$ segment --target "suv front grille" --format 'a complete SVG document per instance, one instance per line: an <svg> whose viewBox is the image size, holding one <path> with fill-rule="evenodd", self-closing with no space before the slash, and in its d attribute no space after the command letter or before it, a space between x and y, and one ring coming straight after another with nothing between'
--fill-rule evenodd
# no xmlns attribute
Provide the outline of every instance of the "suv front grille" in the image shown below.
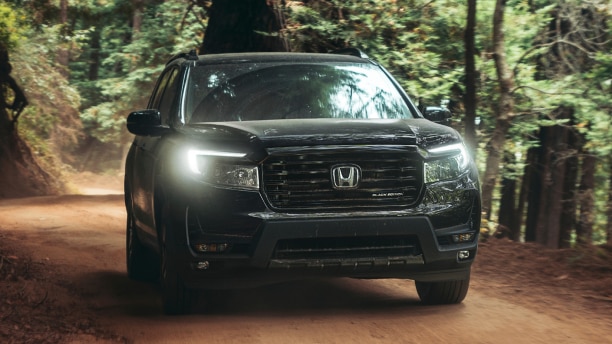
<svg viewBox="0 0 612 344"><path fill-rule="evenodd" d="M344 209L367 208L409 207L416 204L421 193L423 182L423 162L415 148L406 146L336 146L320 148L305 147L299 148L281 148L269 149L270 155L263 165L263 188L266 196L272 207L279 209L304 210L315 209ZM359 166L361 173L359 188L338 189L333 187L332 167L345 166Z"/></svg>

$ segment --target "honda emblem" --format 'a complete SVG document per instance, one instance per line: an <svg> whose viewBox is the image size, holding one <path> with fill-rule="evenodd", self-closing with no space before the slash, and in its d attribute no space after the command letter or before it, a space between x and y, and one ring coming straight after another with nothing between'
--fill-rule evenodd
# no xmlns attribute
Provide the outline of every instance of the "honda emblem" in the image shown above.
<svg viewBox="0 0 612 344"><path fill-rule="evenodd" d="M361 170L359 166L355 165L338 165L331 168L331 176L333 187L336 189L353 189L358 187L360 182L361 176Z"/></svg>

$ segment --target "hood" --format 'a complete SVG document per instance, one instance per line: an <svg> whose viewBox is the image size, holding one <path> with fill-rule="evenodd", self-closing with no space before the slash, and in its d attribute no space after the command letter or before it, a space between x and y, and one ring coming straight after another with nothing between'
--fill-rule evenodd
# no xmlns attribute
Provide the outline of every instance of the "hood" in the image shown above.
<svg viewBox="0 0 612 344"><path fill-rule="evenodd" d="M289 120L273 120L230 122L200 123L188 125L181 130L188 134L205 136L207 140L239 143L260 145L264 148L275 147L328 145L416 145L424 148L441 144L460 141L460 137L454 129L431 122L425 119L389 120L316 119L293 119Z"/></svg>

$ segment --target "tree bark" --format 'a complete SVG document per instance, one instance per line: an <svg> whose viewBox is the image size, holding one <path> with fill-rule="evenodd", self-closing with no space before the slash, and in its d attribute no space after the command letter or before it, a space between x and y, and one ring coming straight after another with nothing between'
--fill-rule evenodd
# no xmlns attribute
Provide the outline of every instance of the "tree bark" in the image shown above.
<svg viewBox="0 0 612 344"><path fill-rule="evenodd" d="M517 219L519 215L516 210L516 180L512 178L503 177L501 183L501 195L498 219L499 227L498 229L499 233L496 232L496 237L507 237L517 242L520 238L520 228L517 228ZM504 156L504 163L509 164L513 163L515 159L513 154L507 152Z"/></svg>
<svg viewBox="0 0 612 344"><path fill-rule="evenodd" d="M559 248L569 248L571 245L571 236L576 227L576 222L577 202L576 198L577 192L578 167L577 140L576 133L573 127L574 122L573 117L574 109L565 109L571 119L570 126L563 126L562 129L568 134L566 135L567 141L563 144L565 148L564 160L562 162L565 167L565 177L563 183L563 193L561 201L562 206L562 210L559 231L560 239L559 244Z"/></svg>
<svg viewBox="0 0 612 344"><path fill-rule="evenodd" d="M137 33L141 32L143 18L144 4L144 0L133 0L132 3L133 8L132 21L132 42L134 39L134 35Z"/></svg>
<svg viewBox="0 0 612 344"><path fill-rule="evenodd" d="M592 240L592 235L594 223L595 185L595 181L596 157L588 152L584 152L582 159L582 163L581 176L579 188L578 199L580 211L579 220L576 226L576 233L578 244L591 244Z"/></svg>
<svg viewBox="0 0 612 344"><path fill-rule="evenodd" d="M569 247L571 233L574 229L576 218L576 210L575 193L577 174L576 153L573 141L573 130L563 125L554 126L541 128L540 143L542 156L540 157L541 175L539 182L545 191L539 195L536 231L536 242L549 248ZM556 110L555 117L559 119L571 119L574 111L570 108L561 107Z"/></svg>
<svg viewBox="0 0 612 344"><path fill-rule="evenodd" d="M514 100L512 96L512 91L514 88L514 78L508 65L505 52L505 41L503 29L504 25L504 15L506 0L497 0L494 12L493 21L493 42L494 48L493 55L497 73L499 89L500 94L498 108L495 120L495 127L487 147L488 154L486 162L486 170L483 179L482 193L483 211L486 218L490 219L492 203L492 197L496 184L498 174L499 175L506 136L514 116Z"/></svg>
<svg viewBox="0 0 612 344"><path fill-rule="evenodd" d="M475 124L477 101L476 93L477 85L477 79L475 61L475 57L476 52L475 45L475 30L476 22L477 0L468 0L468 10L466 27L464 35L465 53L465 84L464 105L465 109L464 126L465 129L464 136L466 143L474 158L476 160L477 148L476 128Z"/></svg>
<svg viewBox="0 0 612 344"><path fill-rule="evenodd" d="M60 45L57 52L57 60L60 74L67 79L69 76L69 66L70 54L69 50L65 48L63 43L63 39L60 39ZM67 35L68 31L68 0L60 0L60 22L62 26L61 31L62 35Z"/></svg>
<svg viewBox="0 0 612 344"><path fill-rule="evenodd" d="M99 29L95 27L92 33L90 41L89 65L88 74L88 80L92 81L97 80L99 76L100 58L100 54L101 46L100 42L101 38Z"/></svg>
<svg viewBox="0 0 612 344"><path fill-rule="evenodd" d="M546 207L540 208L544 213L538 225L541 233L539 243L549 248L555 249L560 247L560 242L561 238L560 233L563 193L564 184L566 169L562 160L563 154L559 149L560 144L566 140L564 133L557 127L552 127L553 135L549 138L553 141L545 153L548 155L547 160L548 164L547 169L548 173L545 176L545 187L548 192L544 195Z"/></svg>
<svg viewBox="0 0 612 344"><path fill-rule="evenodd" d="M523 176L521 190L521 194L519 202L519 228L521 225L522 215L527 204L527 212L525 218L525 227L524 240L527 242L535 242L535 232L538 210L538 205L537 198L540 193L540 189L541 184L535 181L539 180L539 171L537 167L537 161L540 149L539 147L534 147L529 149L527 153L526 164Z"/></svg>
<svg viewBox="0 0 612 344"><path fill-rule="evenodd" d="M546 246L548 242L548 233L549 223L551 194L552 174L551 168L552 164L552 157L551 157L553 149L551 145L554 135L552 127L542 127L540 130L540 140L541 150L539 158L538 156L540 172L539 178L536 182L543 186L539 195L535 195L535 199L537 202L538 213L534 214L536 218L534 221L536 225L535 232L535 242L543 246Z"/></svg>
<svg viewBox="0 0 612 344"><path fill-rule="evenodd" d="M606 239L607 245L612 245L612 167L609 173L610 173L608 177L609 179L608 188L608 192L607 215L607 226L606 230L607 240ZM610 158L609 165L610 166L612 166L612 158Z"/></svg>
<svg viewBox="0 0 612 344"><path fill-rule="evenodd" d="M214 0L209 11L209 20L203 42L200 48L200 53L207 54L241 52L288 51L290 50L288 41L284 35L284 30L286 25L282 9L284 5L284 0L254 0L246 1L224 0Z"/></svg>

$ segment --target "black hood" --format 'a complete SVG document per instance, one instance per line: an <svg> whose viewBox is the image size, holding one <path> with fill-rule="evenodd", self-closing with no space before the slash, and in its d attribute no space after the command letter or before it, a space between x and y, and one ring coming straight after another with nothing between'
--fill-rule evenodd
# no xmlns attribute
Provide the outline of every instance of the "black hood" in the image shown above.
<svg viewBox="0 0 612 344"><path fill-rule="evenodd" d="M293 119L289 120L275 120L203 123L188 125L181 130L190 135L204 136L207 140L229 142L260 145L264 148L277 147L328 145L365 145L369 144L386 145L416 145L424 148L441 144L460 141L460 137L454 129L422 119L396 120L362 120L340 119Z"/></svg>

